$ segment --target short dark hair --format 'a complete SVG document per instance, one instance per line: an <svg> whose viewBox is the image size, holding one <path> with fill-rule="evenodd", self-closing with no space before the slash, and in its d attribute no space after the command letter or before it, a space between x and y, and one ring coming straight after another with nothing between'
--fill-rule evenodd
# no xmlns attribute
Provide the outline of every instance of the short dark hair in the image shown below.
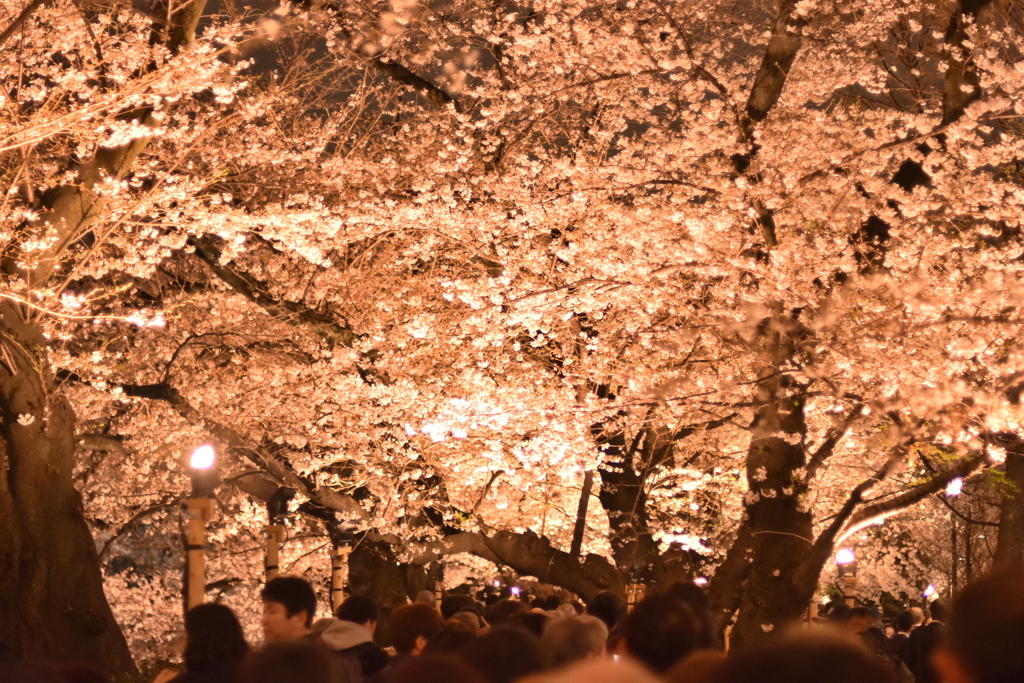
<svg viewBox="0 0 1024 683"><path fill-rule="evenodd" d="M340 620L361 624L368 622L379 622L380 612L377 602L368 596L362 595L351 595L343 601L337 610L336 617Z"/></svg>
<svg viewBox="0 0 1024 683"><path fill-rule="evenodd" d="M497 626L506 623L513 614L523 611L527 609L526 605L518 600L506 598L493 605L487 612L487 621L493 626Z"/></svg>
<svg viewBox="0 0 1024 683"><path fill-rule="evenodd" d="M325 648L319 646L312 642L300 639L287 642L271 644L252 654L244 662L239 680L243 683L280 683L284 681L303 681L303 683L353 683L336 657Z"/></svg>
<svg viewBox="0 0 1024 683"><path fill-rule="evenodd" d="M492 683L510 683L543 670L546 664L544 652L538 638L525 630L509 626L499 626L476 638L468 644L461 654L466 661L483 674Z"/></svg>
<svg viewBox="0 0 1024 683"><path fill-rule="evenodd" d="M531 611L521 611L511 615L505 623L510 626L516 627L528 631L538 637L542 636L545 627L550 618L547 613L530 610Z"/></svg>
<svg viewBox="0 0 1024 683"><path fill-rule="evenodd" d="M475 602L470 596L454 596L450 595L443 598L440 605L441 613L444 619L449 619L455 614L467 608L475 610L476 606Z"/></svg>
<svg viewBox="0 0 1024 683"><path fill-rule="evenodd" d="M719 683L747 683L752 680L761 683L862 683L866 681L883 681L891 678L881 660L851 641L819 632L795 637L774 639L768 644L749 650L743 650L730 656L716 678Z"/></svg>
<svg viewBox="0 0 1024 683"><path fill-rule="evenodd" d="M878 621L878 616L871 608L864 606L859 606L851 609L844 616L843 621L848 623L850 621L854 619L865 618L869 618L874 621Z"/></svg>
<svg viewBox="0 0 1024 683"><path fill-rule="evenodd" d="M681 601L660 596L654 596L642 600L624 620L623 633L628 652L656 673L664 674L676 663L701 646L701 625L691 609Z"/></svg>
<svg viewBox="0 0 1024 683"><path fill-rule="evenodd" d="M183 657L186 669L190 672L201 672L214 670L230 662L237 665L245 656L249 649L244 637L243 631L237 618L230 608L221 604L210 603L198 605L189 610L185 617L185 630L188 637Z"/></svg>
<svg viewBox="0 0 1024 683"><path fill-rule="evenodd" d="M1017 683L1024 680L1024 653L1019 645L1024 641L1024 574L1014 572L990 575L966 587L956 599L947 632L950 649L978 683Z"/></svg>
<svg viewBox="0 0 1024 683"><path fill-rule="evenodd" d="M417 657L409 658L395 667L391 675L387 680L391 683L434 683L439 680L448 683L488 683L481 673L476 670L460 658L451 655L441 654L427 654Z"/></svg>
<svg viewBox="0 0 1024 683"><path fill-rule="evenodd" d="M587 605L585 612L602 620L610 631L614 629L620 619L622 611L622 600L616 593L609 591L602 591L595 595Z"/></svg>
<svg viewBox="0 0 1024 683"><path fill-rule="evenodd" d="M422 603L413 603L398 608L393 611L390 622L392 641L396 651L400 654L410 654L415 647L417 638L422 637L428 641L443 628L443 621L439 612L433 608Z"/></svg>
<svg viewBox="0 0 1024 683"><path fill-rule="evenodd" d="M915 616L908 610L899 613L895 619L894 626L897 632L909 632L915 624Z"/></svg>
<svg viewBox="0 0 1024 683"><path fill-rule="evenodd" d="M930 603L929 608L932 619L940 622L944 622L948 619L950 612L949 607L945 600L937 599Z"/></svg>
<svg viewBox="0 0 1024 683"><path fill-rule="evenodd" d="M316 611L317 601L314 589L310 583L304 579L294 576L279 576L268 582L261 591L261 597L264 602L275 602L284 605L288 617L292 617L300 611L307 611L306 625L308 629L311 625Z"/></svg>

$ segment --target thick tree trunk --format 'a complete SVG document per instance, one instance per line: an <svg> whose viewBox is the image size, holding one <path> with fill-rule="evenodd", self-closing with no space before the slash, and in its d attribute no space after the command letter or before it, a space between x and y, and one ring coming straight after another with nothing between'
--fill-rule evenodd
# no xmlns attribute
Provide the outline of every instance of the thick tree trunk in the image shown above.
<svg viewBox="0 0 1024 683"><path fill-rule="evenodd" d="M382 646L391 646L391 637L388 624L391 611L408 603L410 596L421 590L434 588L428 580L425 568L406 564L400 564L388 544L369 540L364 538L356 544L349 558L348 586L352 594L366 595L374 599L382 611L375 635L375 641Z"/></svg>
<svg viewBox="0 0 1024 683"><path fill-rule="evenodd" d="M752 440L748 456L748 479L752 495L759 498L747 506L751 532L750 558L752 562L742 596L738 620L734 628L732 641L736 647L745 647L760 640L780 626L799 617L810 597L802 581L797 580L802 565L813 545L811 514L801 510L794 494L793 471L804 464L803 448L778 437L771 436Z"/></svg>
<svg viewBox="0 0 1024 683"><path fill-rule="evenodd" d="M1011 485L1005 493L1001 506L997 546L993 559L993 570L1018 570L1024 563L1024 443L1018 440L1014 446L1008 448L1005 466L1006 476Z"/></svg>
<svg viewBox="0 0 1024 683"><path fill-rule="evenodd" d="M54 391L45 356L46 341L38 324L25 321L13 304L0 304L3 323L0 339L5 351L0 369L0 447L3 451L3 471L0 480L0 638L26 658L54 661L76 661L91 664L110 674L134 673L135 667L124 638L107 603L103 590L99 558L83 514L82 501L72 482L75 451L75 415L65 398Z"/></svg>

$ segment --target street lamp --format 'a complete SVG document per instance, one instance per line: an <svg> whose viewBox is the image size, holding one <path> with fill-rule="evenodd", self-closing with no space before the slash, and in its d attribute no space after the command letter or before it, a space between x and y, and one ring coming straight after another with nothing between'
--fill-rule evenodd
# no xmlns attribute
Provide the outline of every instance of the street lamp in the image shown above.
<svg viewBox="0 0 1024 683"><path fill-rule="evenodd" d="M216 466L216 454L214 448L207 443L195 449L191 456L189 464L191 483L191 493L186 502L187 513L186 548L186 579L185 583L186 603L186 611L203 603L205 591L205 525L212 517L214 498L214 491L221 481Z"/></svg>
<svg viewBox="0 0 1024 683"><path fill-rule="evenodd" d="M283 522L288 513L288 503L294 497L296 489L281 486L267 501L268 523L265 529L266 548L265 557L265 576L267 582L279 575L279 553L280 545L285 541L285 528Z"/></svg>
<svg viewBox="0 0 1024 683"><path fill-rule="evenodd" d="M846 604L851 607L855 606L856 599L854 594L854 590L856 586L856 579L857 563L853 549L845 548L838 551L835 558L838 574L843 584L843 588Z"/></svg>

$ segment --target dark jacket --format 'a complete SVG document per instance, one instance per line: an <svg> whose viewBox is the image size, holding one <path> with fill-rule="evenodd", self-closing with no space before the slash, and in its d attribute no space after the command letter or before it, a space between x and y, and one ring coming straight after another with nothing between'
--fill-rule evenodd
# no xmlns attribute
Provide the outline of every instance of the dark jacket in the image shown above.
<svg viewBox="0 0 1024 683"><path fill-rule="evenodd" d="M907 644L909 640L909 634L898 633L887 640L887 649L888 653L897 657L906 662L906 656Z"/></svg>
<svg viewBox="0 0 1024 683"><path fill-rule="evenodd" d="M918 683L938 683L938 679L930 663L930 657L942 640L946 628L941 622L932 622L926 625L918 627L911 633L906 645L905 662Z"/></svg>
<svg viewBox="0 0 1024 683"><path fill-rule="evenodd" d="M343 657L353 657L358 660L363 678L368 678L375 675L385 668L389 661L389 655L374 643L371 632L363 626L352 622L340 620L334 623L321 634L321 639L327 648Z"/></svg>

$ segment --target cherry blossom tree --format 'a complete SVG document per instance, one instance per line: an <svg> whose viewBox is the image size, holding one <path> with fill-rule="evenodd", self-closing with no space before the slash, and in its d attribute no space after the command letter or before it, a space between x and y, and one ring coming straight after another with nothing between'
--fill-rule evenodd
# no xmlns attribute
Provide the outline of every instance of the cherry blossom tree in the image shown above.
<svg viewBox="0 0 1024 683"><path fill-rule="evenodd" d="M5 252L5 412L8 482L27 464L20 450L44 447L78 530L63 556L92 558L84 519L89 519L100 555L82 562L100 611L99 560L115 612L124 625L180 592L177 506L188 491L180 455L208 439L220 446L225 482L212 532L210 592L249 615L259 581L261 503L283 485L298 493L285 566L321 580L331 546L352 543L351 584L395 605L449 556L467 552L580 594L706 575L719 628L736 615L735 642L750 644L802 613L837 545L922 502L932 506L951 481L1011 470L1021 451L1021 175L1022 7L1010 0L894 4L864 0L833 7L814 2L676 3L665 1L333 2L237 9L192 3L145 13L117 4L96 8L58 2L7 9L4 64ZM178 621L165 610L127 632L136 653L166 654ZM1020 498L1007 489L997 558L1020 559ZM42 497L8 484L3 504L37 510ZM75 438L79 453L74 482L86 497L83 517L70 479ZM0 523L10 548L25 523ZM67 46L58 60L51 49L57 24ZM69 653L72 645L44 644L40 652Z"/></svg>

